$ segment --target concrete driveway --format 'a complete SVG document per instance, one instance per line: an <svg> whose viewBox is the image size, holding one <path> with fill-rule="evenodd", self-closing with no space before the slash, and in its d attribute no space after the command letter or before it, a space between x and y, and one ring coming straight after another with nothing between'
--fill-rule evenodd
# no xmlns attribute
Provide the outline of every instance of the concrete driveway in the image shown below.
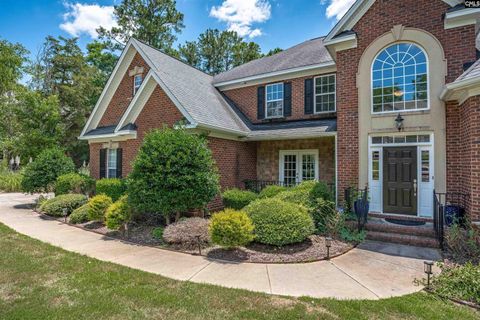
<svg viewBox="0 0 480 320"><path fill-rule="evenodd" d="M23 234L64 249L102 260L161 275L178 280L212 284L274 294L294 296L308 296L320 298L355 299L378 299L409 294L422 289L413 284L414 279L424 277L423 268L423 260L439 260L440 256L438 250L374 242L367 241L349 252L330 261L296 264L264 264L236 263L211 260L206 258L123 242L67 225L57 221L47 220L28 209L27 204L34 202L34 196L17 193L0 194L0 222Z"/></svg>

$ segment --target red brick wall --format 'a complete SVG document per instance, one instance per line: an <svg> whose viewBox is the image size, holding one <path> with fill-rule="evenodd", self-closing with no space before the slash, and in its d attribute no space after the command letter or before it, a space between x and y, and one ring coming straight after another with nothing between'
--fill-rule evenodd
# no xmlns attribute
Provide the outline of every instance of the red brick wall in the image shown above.
<svg viewBox="0 0 480 320"><path fill-rule="evenodd" d="M260 123L270 120L257 120L257 87L269 84L267 83L264 84L251 86L234 89L223 91L224 94L231 99L246 116L254 123ZM312 119L330 117L336 113L313 115L306 115L304 112L304 81L309 78L313 78L315 76L307 76L309 77L304 77L285 80L285 82L292 82L292 115L284 119L287 120ZM279 81L273 82L278 83Z"/></svg>
<svg viewBox="0 0 480 320"><path fill-rule="evenodd" d="M480 221L480 114L480 97L476 96L468 99L465 103L460 106L455 103L447 103L447 111L447 192L464 192L467 196L466 207L472 219Z"/></svg>
<svg viewBox="0 0 480 320"><path fill-rule="evenodd" d="M110 102L98 126L103 126L116 125L119 121L122 116L133 98L133 76L129 76L129 71L132 70L136 67L144 67L143 76L145 77L149 70L150 69L148 65L142 58L140 54L136 53L131 63L119 85Z"/></svg>
<svg viewBox="0 0 480 320"><path fill-rule="evenodd" d="M209 137L209 145L221 176L220 180L222 189L236 187L243 187L243 181L246 179L256 179L256 142L243 142ZM161 128L166 125L171 127L178 121L184 117L167 96L163 90L157 85L138 117L135 123L137 126L137 138L126 141L119 142L119 147L123 149L122 169L124 177L132 170L132 163L142 143L144 137L151 129ZM99 151L102 147L103 143L90 143L90 167L92 176L99 179ZM221 208L221 200L218 198L209 205L210 210Z"/></svg>
<svg viewBox="0 0 480 320"><path fill-rule="evenodd" d="M442 43L448 64L448 71L447 82L452 81L462 73L463 63L475 61L475 33L474 26L467 26L446 30L444 28L443 15L449 7L444 1L410 0L395 1L376 1L367 12L353 28L357 34L358 40L358 48L337 52L337 114L338 140L337 144L338 178L339 196L343 194L344 189L353 183L357 184L359 171L358 162L359 143L358 138L358 91L356 85L356 77L359 61L363 52L375 39L391 30L393 26L400 24L406 27L413 27L425 30L431 33Z"/></svg>

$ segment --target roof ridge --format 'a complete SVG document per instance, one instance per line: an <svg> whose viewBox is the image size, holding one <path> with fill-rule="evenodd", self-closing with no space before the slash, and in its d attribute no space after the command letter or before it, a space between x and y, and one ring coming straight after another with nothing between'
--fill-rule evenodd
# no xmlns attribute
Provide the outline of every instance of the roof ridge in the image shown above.
<svg viewBox="0 0 480 320"><path fill-rule="evenodd" d="M202 70L189 64L182 60L167 53L160 49L154 47L140 40L135 38L136 37L132 37L130 38L162 54L187 66L208 76L213 78L213 76Z"/></svg>

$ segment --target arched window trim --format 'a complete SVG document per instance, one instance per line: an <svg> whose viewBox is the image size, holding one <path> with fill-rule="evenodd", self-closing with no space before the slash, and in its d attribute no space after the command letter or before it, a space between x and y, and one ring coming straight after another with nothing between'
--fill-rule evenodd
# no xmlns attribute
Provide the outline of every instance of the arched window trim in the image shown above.
<svg viewBox="0 0 480 320"><path fill-rule="evenodd" d="M403 113L410 112L427 111L431 109L430 102L430 79L429 58L427 53L423 47L417 43L410 41L403 41L399 42L390 43L381 49L375 56L371 63L370 68L370 100L371 114L378 114ZM373 68L375 63L381 54L385 51L390 57L390 55L386 50L390 48L395 45L399 45L401 44L414 45L424 54L426 63L426 74L427 78L426 82L427 104L427 108L420 108L408 109L383 111L374 111L374 96L373 92L374 86ZM404 61L407 62L408 60Z"/></svg>

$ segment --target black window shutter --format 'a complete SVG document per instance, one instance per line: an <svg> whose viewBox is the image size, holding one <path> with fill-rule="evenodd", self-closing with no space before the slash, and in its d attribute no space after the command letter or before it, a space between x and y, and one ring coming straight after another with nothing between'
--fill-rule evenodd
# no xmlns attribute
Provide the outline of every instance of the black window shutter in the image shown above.
<svg viewBox="0 0 480 320"><path fill-rule="evenodd" d="M305 79L305 86L304 91L305 95L304 100L305 98L304 104L305 104L304 108L305 114L313 114L313 87L313 79Z"/></svg>
<svg viewBox="0 0 480 320"><path fill-rule="evenodd" d="M292 109L292 85L289 81L288 83L284 83L284 116L286 117L291 116L292 112L291 107Z"/></svg>
<svg viewBox="0 0 480 320"><path fill-rule="evenodd" d="M257 89L257 119L264 119L265 117L265 87L263 86L259 86Z"/></svg>
<svg viewBox="0 0 480 320"><path fill-rule="evenodd" d="M100 174L100 178L105 178L106 176L106 157L107 149L100 149L99 164Z"/></svg>
<svg viewBox="0 0 480 320"><path fill-rule="evenodd" d="M116 167L116 177L118 178L122 178L122 149L120 148L117 149Z"/></svg>

